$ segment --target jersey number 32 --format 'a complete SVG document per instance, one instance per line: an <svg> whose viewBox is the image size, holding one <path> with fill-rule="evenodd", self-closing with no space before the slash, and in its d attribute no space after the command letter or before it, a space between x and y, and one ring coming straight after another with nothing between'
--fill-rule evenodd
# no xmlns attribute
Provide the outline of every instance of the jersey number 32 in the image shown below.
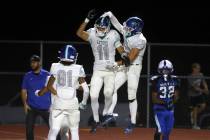
<svg viewBox="0 0 210 140"><path fill-rule="evenodd" d="M174 86L163 86L165 87L160 87L160 91L161 95L160 93L160 98L164 99L167 98L172 98L174 96L175 88Z"/></svg>

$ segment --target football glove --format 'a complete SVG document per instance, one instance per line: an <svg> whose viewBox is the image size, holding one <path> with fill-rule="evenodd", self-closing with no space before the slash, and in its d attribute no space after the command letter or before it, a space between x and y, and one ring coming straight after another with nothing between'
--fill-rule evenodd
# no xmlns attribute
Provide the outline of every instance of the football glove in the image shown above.
<svg viewBox="0 0 210 140"><path fill-rule="evenodd" d="M89 11L87 17L89 20L95 19L94 18L96 15L96 11L97 10L93 9Z"/></svg>

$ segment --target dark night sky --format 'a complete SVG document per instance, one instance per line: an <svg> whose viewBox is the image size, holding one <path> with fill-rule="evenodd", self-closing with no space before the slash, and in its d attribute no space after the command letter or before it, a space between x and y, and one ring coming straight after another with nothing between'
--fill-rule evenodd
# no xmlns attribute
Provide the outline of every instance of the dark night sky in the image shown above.
<svg viewBox="0 0 210 140"><path fill-rule="evenodd" d="M122 22L131 16L139 16L144 20L145 26L143 30L144 34L149 42L160 42L183 43L210 43L210 8L202 2L203 6L199 6L199 1L196 1L194 5L190 6L191 2L183 5L183 1L176 0L174 3L172 0L168 0L167 6L164 1L157 1L158 4L150 0L140 1L122 1L112 0L112 2L98 0L97 3L90 4L90 0L73 1L63 2L57 1L53 3L52 1L48 2L43 0L41 2L37 1L18 1L14 3L10 0L8 4L0 4L0 40L51 40L74 41L81 41L75 34L76 31L80 24L86 17L88 10L95 8L99 9L99 14L101 14L105 11L111 10L121 22ZM175 73L179 75L184 75L189 74L191 65L191 63L196 62L201 63L205 75L209 75L210 67L208 66L210 63L210 59L208 53L210 52L210 48L198 48L169 46L167 47L153 47L151 53L151 72L152 74L156 73L158 62L162 59L168 59L172 61L175 67ZM21 44L12 44L0 43L0 56L1 64L0 71L20 71L25 72L29 70L29 57L33 54L39 54L39 46L35 45ZM8 99L14 95L20 88L22 76L1 76L1 88L4 88L2 93L8 93ZM85 71L88 73L92 73L92 67L93 59L90 47L77 47L79 54L79 63L84 65ZM48 70L51 63L57 61L57 52L61 45L44 45L44 68ZM147 58L145 54L143 65L142 74L146 74L147 66ZM93 22L91 22L89 27L93 26ZM11 83L13 88L10 87Z"/></svg>
<svg viewBox="0 0 210 140"><path fill-rule="evenodd" d="M88 11L94 7L98 9L99 15L106 11L111 10L121 22L125 21L130 16L140 16L145 22L145 26L143 30L144 34L149 42L160 42L183 43L210 43L210 11L208 7L200 6L186 6L182 4L178 6L172 4L165 6L160 6L153 2L144 1L139 1L139 4L132 1L122 2L120 3L124 5L119 6L119 2L109 3L100 0L101 4L88 6L82 1L77 1L81 4L65 3L58 2L56 3L46 3L32 2L21 6L14 4L10 4L5 7L1 5L3 7L0 12L1 17L0 26L0 40L53 40L76 41L81 41L75 34L76 31L80 24L85 18ZM159 60L163 58L167 58L172 60L177 65L178 69L177 71L181 74L185 74L189 72L190 64L195 61L200 62L206 70L206 74L210 69L207 65L210 61L206 52L210 52L210 48L191 49L193 48L176 48L172 47L167 51L163 48L159 48L153 49L152 53L153 57L152 58L153 62L152 66L156 71L156 66ZM32 49L30 50L21 59L25 59L36 51ZM82 59L86 60L87 54L81 50L79 56L83 55ZM16 53L16 57L20 57L20 54ZM47 59L56 58L55 56L52 56ZM93 26L93 22L91 22L89 27ZM3 53L0 58L5 58ZM78 6L82 4L83 8ZM185 61L181 60L185 57ZM147 69L143 69L144 73ZM97 8L102 6L104 8Z"/></svg>
<svg viewBox="0 0 210 140"><path fill-rule="evenodd" d="M79 40L75 35L75 31L83 19L85 18L86 14L91 7L83 7L75 6L70 3L56 3L49 5L44 4L40 3L31 3L24 6L16 6L14 3L11 7L2 9L1 12L0 35L0 39L25 40L67 40L72 41ZM99 13L103 13L103 12L108 10L112 10L122 23L128 16L137 16L142 17L145 22L144 34L150 42L175 42L198 43L210 43L209 37L210 35L210 11L208 7L196 7L184 6L180 7L174 6L161 6L163 7L158 6L154 3L141 3L140 1L140 6L138 8L131 6L131 8L125 7L126 4L129 5L129 2L122 2L123 6L116 6L117 2L113 3L107 4L106 8L97 8L97 6L91 6L99 9Z"/></svg>

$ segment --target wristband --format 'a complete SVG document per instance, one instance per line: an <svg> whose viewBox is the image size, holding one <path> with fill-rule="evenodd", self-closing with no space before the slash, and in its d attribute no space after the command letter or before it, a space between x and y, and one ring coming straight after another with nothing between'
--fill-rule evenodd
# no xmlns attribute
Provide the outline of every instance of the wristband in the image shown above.
<svg viewBox="0 0 210 140"><path fill-rule="evenodd" d="M86 23L90 23L88 22L90 21L87 17L84 22Z"/></svg>

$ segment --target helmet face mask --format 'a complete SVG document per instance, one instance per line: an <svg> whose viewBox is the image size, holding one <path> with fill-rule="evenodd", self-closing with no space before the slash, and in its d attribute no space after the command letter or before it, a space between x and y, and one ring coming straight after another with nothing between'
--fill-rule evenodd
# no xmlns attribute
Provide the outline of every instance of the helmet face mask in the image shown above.
<svg viewBox="0 0 210 140"><path fill-rule="evenodd" d="M110 24L110 19L107 17L99 17L101 18L97 19L95 24L96 34L98 37L105 37L110 30L111 22Z"/></svg>
<svg viewBox="0 0 210 140"><path fill-rule="evenodd" d="M131 17L123 23L124 29L123 27L124 31L124 35L127 37L130 37L137 34L141 33L144 25L144 23L140 18L136 17Z"/></svg>
<svg viewBox="0 0 210 140"><path fill-rule="evenodd" d="M168 60L163 60L159 63L158 68L158 72L162 75L169 75L173 73L173 67L172 63Z"/></svg>
<svg viewBox="0 0 210 140"><path fill-rule="evenodd" d="M97 36L100 37L105 37L108 32L109 32L109 28L103 27L101 27L97 25L95 25L96 33Z"/></svg>
<svg viewBox="0 0 210 140"><path fill-rule="evenodd" d="M127 26L125 21L123 24L123 28L125 36L128 37L132 36L132 33L133 29Z"/></svg>
<svg viewBox="0 0 210 140"><path fill-rule="evenodd" d="M158 72L163 75L170 75L172 72L172 70L167 68L162 68L164 69L159 69Z"/></svg>

